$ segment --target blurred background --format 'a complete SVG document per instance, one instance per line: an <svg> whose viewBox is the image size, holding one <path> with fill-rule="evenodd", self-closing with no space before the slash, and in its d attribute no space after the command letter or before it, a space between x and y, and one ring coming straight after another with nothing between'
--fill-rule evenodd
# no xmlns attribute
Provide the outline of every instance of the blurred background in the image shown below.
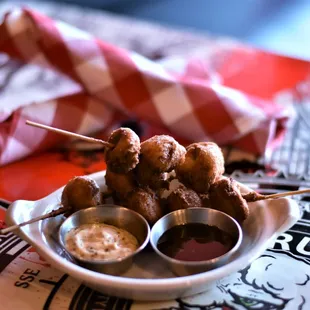
<svg viewBox="0 0 310 310"><path fill-rule="evenodd" d="M298 104L300 108L299 116L302 120L291 125L292 132L288 137L288 142L277 152L268 153L264 162L266 166L275 166L274 162L286 167L288 161L299 163L293 166L292 174L310 172L310 146L309 141L310 121L310 83L308 79L309 63L276 57L259 58L257 62L252 49L242 49L234 40L271 52L310 61L310 0L47 0L0 0L0 16L15 6L26 5L56 20L60 20L86 31L107 42L138 53L161 64L166 68L181 74L190 69L199 67L201 76L216 82L221 81L217 72L224 69L228 84L252 94L268 98L272 97L289 107ZM2 106L27 104L33 101L42 101L68 94L74 89L78 92L80 86L65 78L61 79L55 72L47 72L40 68L32 68L30 73L23 68L23 63L8 59L4 55L3 64L0 68L0 89ZM236 50L245 52L236 54L231 63L225 61L231 52ZM241 157L239 152L234 158L234 152L228 151L231 161ZM187 59L203 61L191 63L191 67L187 65ZM196 53L201 54L201 58L191 57ZM18 94L13 102L11 94ZM294 159L291 150L296 150ZM296 136L301 137L297 145ZM231 64L224 68L227 63Z"/></svg>
<svg viewBox="0 0 310 310"><path fill-rule="evenodd" d="M258 47L297 58L310 59L310 0L305 0L55 0L53 1L87 7L145 20L191 31L231 37Z"/></svg>

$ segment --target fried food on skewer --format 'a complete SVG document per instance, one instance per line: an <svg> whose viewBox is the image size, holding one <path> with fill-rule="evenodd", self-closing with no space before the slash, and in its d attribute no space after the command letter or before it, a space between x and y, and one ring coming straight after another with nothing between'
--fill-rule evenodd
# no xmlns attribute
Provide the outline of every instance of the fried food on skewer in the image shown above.
<svg viewBox="0 0 310 310"><path fill-rule="evenodd" d="M169 189L169 181L167 175L167 173L163 172L154 172L145 161L143 161L138 164L134 171L135 176L139 186L146 187L148 187L155 191L158 191L162 189Z"/></svg>
<svg viewBox="0 0 310 310"><path fill-rule="evenodd" d="M303 194L310 193L310 189L291 191L268 195L264 195L253 192L250 192L241 196L238 188L232 179L223 178L211 187L215 187L210 190L213 195L205 194L199 194L204 207L215 208L220 201L213 197L220 196L227 204L226 208L219 209L220 211L229 212L228 214L234 217L241 223L243 219L248 216L248 207L243 200L249 199L249 202L262 200L282 198L284 197ZM132 196L129 204L130 208L135 209L143 216L148 216L148 206L150 206L150 215L148 221L153 223L165 214L165 206L167 202L166 198L159 200L155 194L155 193L150 190L146 190L146 195L142 189L138 189L132 192L141 191ZM69 215L79 209L71 203L67 203L69 198L70 197L63 197L66 207L63 206L46 214L33 218L32 219L0 230L0 234L6 234L26 225L63 214L67 213ZM229 201L229 197L232 197L242 212L236 212L236 210L231 210L233 203ZM90 204L90 207L100 204L100 198L96 195L97 190L94 190L95 196L99 198L99 200L95 199L95 205ZM146 204L143 203L143 199L150 201ZM72 185L73 181L70 180L67 185ZM135 208L136 201L138 201L138 207ZM63 196L65 196L66 191L63 191ZM215 191L217 187L220 191ZM140 202L138 197L142 197ZM242 217L237 216L241 213ZM76 177L79 178L87 178L85 177ZM83 181L79 180L82 185Z"/></svg>
<svg viewBox="0 0 310 310"><path fill-rule="evenodd" d="M182 209L184 209L196 207L202 207L202 202L199 196L194 190L187 188L186 187L182 185L170 193L170 194L167 199L167 207L170 212Z"/></svg>
<svg viewBox="0 0 310 310"><path fill-rule="evenodd" d="M201 200L202 206L202 207L207 208L212 208L211 202L209 196L209 194L203 194L199 193L199 196Z"/></svg>
<svg viewBox="0 0 310 310"><path fill-rule="evenodd" d="M140 144L140 140L138 136L135 132L128 128L118 128L112 132L108 140L109 143L113 145L113 147L108 148L105 154L105 158L108 168L112 171L116 173L126 173L134 169L139 162Z"/></svg>
<svg viewBox="0 0 310 310"><path fill-rule="evenodd" d="M100 144L107 148L114 146L109 143L100 139L89 137L71 132L61 129L56 128L51 126L49 126L35 122L34 122L27 120L26 119L26 124L32 126L47 130L53 132L67 136L77 138L87 142Z"/></svg>
<svg viewBox="0 0 310 310"><path fill-rule="evenodd" d="M211 185L208 195L205 195L203 201L205 207L209 207L223 212L229 215L241 223L249 216L249 208L246 200L242 196L238 187L237 183L231 178L222 177L222 178Z"/></svg>
<svg viewBox="0 0 310 310"><path fill-rule="evenodd" d="M157 173L168 172L172 171L183 159L186 151L184 147L178 143L175 139L167 135L156 135L141 143L141 147L140 160L144 165L149 167L152 171Z"/></svg>
<svg viewBox="0 0 310 310"><path fill-rule="evenodd" d="M113 193L114 192L110 189L108 188L103 192L101 192L101 198L102 202L105 202L105 200L111 197Z"/></svg>
<svg viewBox="0 0 310 310"><path fill-rule="evenodd" d="M105 149L106 161L108 166L106 180L109 189L106 193L102 193L97 183L92 179L86 176L76 177L70 180L64 188L61 198L61 206L55 210L27 221L0 230L0 234L5 234L26 225L45 219L63 214L68 215L79 210L100 205L105 198L112 195L114 200L139 213L152 225L168 211L192 207L205 207L217 209L231 216L241 223L248 217L249 213L247 202L278 198L309 193L310 189L293 191L268 195L263 195L252 191L242 195L237 183L232 179L221 176L224 172L224 159L221 150L214 142L203 142L190 144L186 149L170 136L165 135L155 136L147 140L140 145L140 138L129 128L119 128L112 133L108 142L84 136L33 122L27 121L27 124L94 143L102 144ZM170 183L174 177L190 188L184 186L174 191L167 198L166 193L165 182ZM168 178L164 175L171 174Z"/></svg>
<svg viewBox="0 0 310 310"><path fill-rule="evenodd" d="M221 149L215 143L211 142L202 142L200 143L194 143L189 145L186 149L185 160L179 164L176 168L176 175L179 180L188 187L194 190L199 193L206 193L211 185L224 173L224 158Z"/></svg>
<svg viewBox="0 0 310 310"><path fill-rule="evenodd" d="M69 211L64 215L68 215L74 212L99 205L102 203L102 198L99 186L94 180L86 176L79 176L71 179L65 186L61 196L61 203L64 209L66 209Z"/></svg>
<svg viewBox="0 0 310 310"><path fill-rule="evenodd" d="M129 196L126 203L127 207L137 212L141 215L147 220L150 225L152 225L159 219L164 215L164 213L160 204L160 200L156 195L154 191L149 188L138 188L132 192Z"/></svg>
<svg viewBox="0 0 310 310"><path fill-rule="evenodd" d="M254 191L250 191L252 192L247 193L242 196L247 202L254 202L259 200L263 200L266 199L267 196L260 194ZM278 195L277 193L276 195ZM272 198L271 196L270 198Z"/></svg>
<svg viewBox="0 0 310 310"><path fill-rule="evenodd" d="M125 174L120 174L112 172L109 168L106 170L105 181L106 179L106 184L111 191L112 189L113 195L113 196L118 195L121 200L123 200L136 188L136 184L132 170Z"/></svg>

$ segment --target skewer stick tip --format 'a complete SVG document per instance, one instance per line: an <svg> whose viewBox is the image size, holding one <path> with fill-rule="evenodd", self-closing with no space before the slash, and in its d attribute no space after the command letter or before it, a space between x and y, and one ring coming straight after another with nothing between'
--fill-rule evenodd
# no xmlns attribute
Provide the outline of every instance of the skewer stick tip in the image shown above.
<svg viewBox="0 0 310 310"><path fill-rule="evenodd" d="M75 138L83 140L91 143L95 143L103 145L106 148L112 148L113 146L113 144L103 140L85 136L64 130L60 129L50 126L38 123L32 121L26 120L25 122L26 124L31 126L36 127L60 134L68 136L72 138Z"/></svg>

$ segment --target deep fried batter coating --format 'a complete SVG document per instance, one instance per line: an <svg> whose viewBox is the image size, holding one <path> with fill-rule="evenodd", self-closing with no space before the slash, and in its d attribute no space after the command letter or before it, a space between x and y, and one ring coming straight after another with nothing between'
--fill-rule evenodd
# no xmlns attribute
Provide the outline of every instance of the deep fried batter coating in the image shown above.
<svg viewBox="0 0 310 310"><path fill-rule="evenodd" d="M231 178L223 177L212 185L208 195L210 200L210 204L213 208L223 212L231 216L235 219L241 224L249 215L249 210L248 205L246 201L242 196L236 182Z"/></svg>
<svg viewBox="0 0 310 310"><path fill-rule="evenodd" d="M184 209L196 207L202 207L202 202L199 196L196 192L191 189L189 189L184 186L180 186L180 187L176 189L168 196L167 201L167 205L168 209L170 212L182 209Z"/></svg>
<svg viewBox="0 0 310 310"><path fill-rule="evenodd" d="M156 193L158 197L160 197L159 199L160 205L162 212L163 216L164 215L170 212L169 208L168 207L168 199L166 198L161 197L160 194L161 193Z"/></svg>
<svg viewBox="0 0 310 310"><path fill-rule="evenodd" d="M224 158L221 149L215 143L211 142L203 142L199 143L194 143L189 145L186 150L185 160L179 164L176 168L176 174L178 179L184 184L199 193L206 193L211 185L224 173Z"/></svg>
<svg viewBox="0 0 310 310"><path fill-rule="evenodd" d="M160 202L159 198L156 196L155 192L148 188L139 188L130 194L127 200L127 207L137 212L141 215L147 220L150 225L152 225L163 216L163 211Z"/></svg>
<svg viewBox="0 0 310 310"><path fill-rule="evenodd" d="M265 196L254 191L250 191L252 192L248 192L248 193L243 195L243 198L248 202L252 202L262 199L264 199Z"/></svg>
<svg viewBox="0 0 310 310"><path fill-rule="evenodd" d="M159 173L172 171L184 158L186 152L185 148L181 145L173 138L167 135L156 135L141 143L141 152L140 161L146 165L152 170Z"/></svg>
<svg viewBox="0 0 310 310"><path fill-rule="evenodd" d="M120 174L112 172L109 168L106 170L105 181L106 179L106 184L108 187L110 189L117 195L124 199L135 189L136 185L134 178L133 172L131 171L125 174Z"/></svg>
<svg viewBox="0 0 310 310"><path fill-rule="evenodd" d="M126 207L126 198L123 197L116 192L114 190L112 193L113 202L115 205L124 206Z"/></svg>
<svg viewBox="0 0 310 310"><path fill-rule="evenodd" d="M202 207L207 208L212 208L211 202L209 196L209 194L199 194L200 200L201 198Z"/></svg>
<svg viewBox="0 0 310 310"><path fill-rule="evenodd" d="M138 164L134 171L135 177L138 183L141 187L148 187L156 191L157 191L163 188L164 189L169 189L169 181L167 178L167 173L155 172L151 170L147 163L144 161Z"/></svg>
<svg viewBox="0 0 310 310"><path fill-rule="evenodd" d="M70 180L64 188L62 193L61 200L62 205L66 208L71 209L70 212L75 212L79 210L100 205L102 202L100 189L97 183L92 179L88 177L84 176L78 176Z"/></svg>
<svg viewBox="0 0 310 310"><path fill-rule="evenodd" d="M116 173L126 173L130 171L135 168L139 161L140 145L140 140L138 136L135 132L128 128L118 128L112 132L108 140L108 142L115 146L106 150L105 158L108 168L112 171Z"/></svg>

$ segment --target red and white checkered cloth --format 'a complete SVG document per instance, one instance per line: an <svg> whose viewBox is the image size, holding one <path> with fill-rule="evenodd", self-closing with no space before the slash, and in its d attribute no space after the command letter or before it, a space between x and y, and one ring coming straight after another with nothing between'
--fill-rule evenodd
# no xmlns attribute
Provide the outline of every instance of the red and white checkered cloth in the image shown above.
<svg viewBox="0 0 310 310"><path fill-rule="evenodd" d="M23 9L7 13L0 27L0 51L25 62L49 67L66 75L81 85L83 91L72 95L44 102L23 106L6 114L0 111L0 166L36 152L58 145L68 139L53 133L25 125L26 119L82 134L90 134L110 127L116 119L130 117L145 121L160 132L169 133L186 141L214 141L221 146L234 146L257 155L263 154L267 147L283 133L287 117L285 109L270 101L266 101L220 84L220 79L194 61L189 60L182 73L166 69L163 65L149 60L133 52L121 49L99 40L91 35L61 22L55 21L34 11Z"/></svg>

